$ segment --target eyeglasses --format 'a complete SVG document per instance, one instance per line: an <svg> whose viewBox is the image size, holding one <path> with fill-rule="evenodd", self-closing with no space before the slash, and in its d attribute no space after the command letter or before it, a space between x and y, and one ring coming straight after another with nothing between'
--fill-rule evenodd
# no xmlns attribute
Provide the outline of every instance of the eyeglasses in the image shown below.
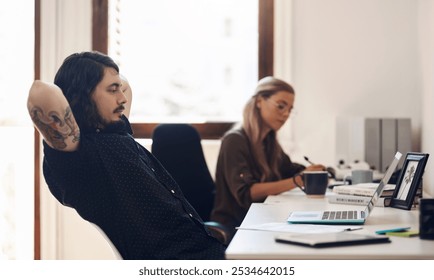
<svg viewBox="0 0 434 280"><path fill-rule="evenodd" d="M293 107L290 107L288 104L282 103L277 102L271 98L266 99L266 100L271 102L276 108L279 113L284 114L286 112L291 113L291 112L293 109Z"/></svg>

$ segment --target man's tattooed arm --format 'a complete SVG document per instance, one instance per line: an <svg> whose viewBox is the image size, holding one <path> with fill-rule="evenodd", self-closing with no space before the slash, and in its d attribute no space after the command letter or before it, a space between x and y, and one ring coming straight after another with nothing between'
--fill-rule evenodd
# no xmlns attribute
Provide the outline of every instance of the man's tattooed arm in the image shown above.
<svg viewBox="0 0 434 280"><path fill-rule="evenodd" d="M80 131L72 112L66 99L63 95L61 91L57 86L39 81L35 81L29 93L28 104L28 108L31 119L36 127L43 136L45 140L52 148L63 151L73 151L77 149L80 138Z"/></svg>
<svg viewBox="0 0 434 280"><path fill-rule="evenodd" d="M53 111L46 113L39 107L36 106L31 109L31 117L35 125L42 134L47 142L50 142L53 148L60 150L64 150L67 146L66 140L70 137L72 137L72 142L79 142L79 130L71 110L68 106L63 116L58 112Z"/></svg>

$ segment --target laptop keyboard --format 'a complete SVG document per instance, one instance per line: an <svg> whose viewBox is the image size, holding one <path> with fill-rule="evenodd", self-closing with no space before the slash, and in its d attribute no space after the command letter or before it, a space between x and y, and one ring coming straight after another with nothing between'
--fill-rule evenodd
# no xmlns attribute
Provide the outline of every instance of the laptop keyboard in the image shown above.
<svg viewBox="0 0 434 280"><path fill-rule="evenodd" d="M357 211L325 211L323 214L322 220L339 220L352 219L356 219L357 217ZM362 211L362 215L363 217L363 213Z"/></svg>

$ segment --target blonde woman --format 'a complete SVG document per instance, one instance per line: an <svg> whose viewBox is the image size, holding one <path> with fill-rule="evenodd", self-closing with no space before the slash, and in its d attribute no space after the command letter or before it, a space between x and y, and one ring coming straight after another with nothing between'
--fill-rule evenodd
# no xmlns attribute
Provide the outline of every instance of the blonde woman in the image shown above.
<svg viewBox="0 0 434 280"><path fill-rule="evenodd" d="M302 178L298 174L304 170L325 170L324 165L313 165L306 167L291 161L288 155L284 153L276 137L277 131L282 127L289 117L293 108L295 93L291 85L279 79L272 77L265 77L259 81L254 94L248 101L244 109L242 126L228 131L222 139L216 170L216 195L214 207L212 214L212 220L220 222L235 232L235 227L240 225L252 202L263 202L268 195L275 195L297 187L294 182L295 179L298 184L302 184Z"/></svg>

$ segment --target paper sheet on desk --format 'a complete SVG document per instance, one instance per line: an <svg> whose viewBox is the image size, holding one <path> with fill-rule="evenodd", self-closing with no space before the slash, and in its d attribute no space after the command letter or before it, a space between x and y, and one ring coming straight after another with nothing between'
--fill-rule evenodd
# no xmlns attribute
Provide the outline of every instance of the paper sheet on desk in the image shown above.
<svg viewBox="0 0 434 280"><path fill-rule="evenodd" d="M237 229L242 230L251 230L268 231L281 232L302 233L322 233L339 232L356 230L363 228L360 226L334 226L322 225L300 224L291 224L283 222L281 223L266 223L257 225L247 226L238 227Z"/></svg>

